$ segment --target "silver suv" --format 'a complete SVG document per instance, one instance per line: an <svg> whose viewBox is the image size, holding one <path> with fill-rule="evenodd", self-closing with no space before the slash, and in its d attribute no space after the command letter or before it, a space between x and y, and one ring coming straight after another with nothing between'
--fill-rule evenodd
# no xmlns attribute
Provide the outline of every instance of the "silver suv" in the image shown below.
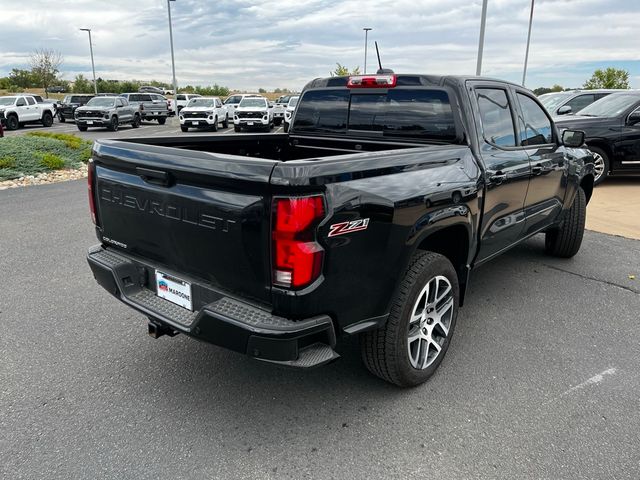
<svg viewBox="0 0 640 480"><path fill-rule="evenodd" d="M74 113L75 120L78 130L85 131L90 127L105 127L112 131L116 131L121 124L129 123L134 129L140 126L141 117L137 106L133 107L128 104L127 100L118 96L99 96L93 98L85 105L77 108Z"/></svg>
<svg viewBox="0 0 640 480"><path fill-rule="evenodd" d="M164 96L152 93L125 93L120 95L126 99L134 108L138 106L143 120L157 120L160 125L164 125L169 115L169 102Z"/></svg>

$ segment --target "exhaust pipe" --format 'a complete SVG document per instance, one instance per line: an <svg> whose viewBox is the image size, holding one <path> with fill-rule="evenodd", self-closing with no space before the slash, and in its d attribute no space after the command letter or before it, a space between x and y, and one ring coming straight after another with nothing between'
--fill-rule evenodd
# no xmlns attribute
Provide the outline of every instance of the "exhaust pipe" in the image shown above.
<svg viewBox="0 0 640 480"><path fill-rule="evenodd" d="M157 339L164 335L168 335L169 337L173 337L179 333L179 332L168 327L164 325L159 324L152 321L148 322L148 333L152 338Z"/></svg>

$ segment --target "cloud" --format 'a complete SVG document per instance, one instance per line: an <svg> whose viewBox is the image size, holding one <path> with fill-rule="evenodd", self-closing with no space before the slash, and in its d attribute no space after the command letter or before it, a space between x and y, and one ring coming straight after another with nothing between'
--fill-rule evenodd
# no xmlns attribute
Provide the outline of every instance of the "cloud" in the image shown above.
<svg viewBox="0 0 640 480"><path fill-rule="evenodd" d="M364 66L364 26L371 27L368 65L370 71L376 63L373 41L378 41L384 66L403 72L473 74L475 70L481 0L395 0L370 0L366 2L354 0L288 0L274 1L220 0L215 2L198 0L176 0L172 6L178 84L219 84L241 89L286 87L299 90L309 79L328 75L337 62L350 67ZM70 80L78 73L91 73L87 35L78 28L92 28L97 74L103 78L171 80L171 70L166 2L158 0L125 1L57 0L53 10L50 1L31 0L27 3L14 0L3 0L0 26L3 36L0 58L0 75L5 75L13 68L25 68L31 51L43 47L58 49L65 56L64 75ZM582 83L590 74L586 66L619 63L630 69L634 86L640 88L640 52L631 40L640 22L640 5L636 2L612 2L608 0L536 0L527 85L533 87L557 83L574 86ZM530 5L530 0L491 0L489 4L483 70L482 74L521 81Z"/></svg>

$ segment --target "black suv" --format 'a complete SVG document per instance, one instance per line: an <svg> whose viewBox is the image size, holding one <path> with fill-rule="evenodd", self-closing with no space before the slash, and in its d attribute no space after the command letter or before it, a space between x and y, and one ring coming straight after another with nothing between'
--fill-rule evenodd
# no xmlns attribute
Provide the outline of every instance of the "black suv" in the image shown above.
<svg viewBox="0 0 640 480"><path fill-rule="evenodd" d="M58 107L57 114L59 121L63 123L67 120L74 120L74 115L75 111L78 107L86 105L95 95L91 94L75 94L66 96Z"/></svg>

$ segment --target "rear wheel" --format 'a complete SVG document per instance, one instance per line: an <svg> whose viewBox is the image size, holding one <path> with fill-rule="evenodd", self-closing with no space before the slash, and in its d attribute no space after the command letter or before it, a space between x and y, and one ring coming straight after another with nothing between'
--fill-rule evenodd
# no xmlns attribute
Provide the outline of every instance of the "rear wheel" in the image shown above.
<svg viewBox="0 0 640 480"><path fill-rule="evenodd" d="M117 117L115 116L114 115L111 119L111 121L107 128L111 131L117 131L119 127L119 121Z"/></svg>
<svg viewBox="0 0 640 480"><path fill-rule="evenodd" d="M141 124L141 120L140 115L136 114L135 114L132 122L132 126L133 128L137 128L140 127Z"/></svg>
<svg viewBox="0 0 640 480"><path fill-rule="evenodd" d="M11 115L7 117L6 122L7 130L16 130L19 128L20 124L17 116L15 115Z"/></svg>
<svg viewBox="0 0 640 480"><path fill-rule="evenodd" d="M157 120L160 125L164 125L165 124L167 119L165 118L167 117L158 117L158 119Z"/></svg>
<svg viewBox="0 0 640 480"><path fill-rule="evenodd" d="M186 126L183 125L180 127L182 132L188 132L189 128Z"/></svg>
<svg viewBox="0 0 640 480"><path fill-rule="evenodd" d="M565 258L569 258L575 255L579 250L583 239L586 216L586 196L583 189L579 186L571 208L567 212L562 224L559 228L547 231L545 235L545 250L549 255Z"/></svg>
<svg viewBox="0 0 640 480"><path fill-rule="evenodd" d="M375 375L387 381L403 387L415 386L425 382L437 369L448 349L455 326L458 311L459 293L458 279L454 267L446 257L432 252L418 252L412 259L392 303L391 313L384 328L364 333L361 339L362 358L367 368Z"/></svg>
<svg viewBox="0 0 640 480"><path fill-rule="evenodd" d="M237 125L234 125L234 130L235 132L239 132L241 131L241 127Z"/></svg>
<svg viewBox="0 0 640 480"><path fill-rule="evenodd" d="M44 127L51 127L53 124L53 116L50 111L45 111L47 112L44 112L42 117L41 122Z"/></svg>
<svg viewBox="0 0 640 480"><path fill-rule="evenodd" d="M608 177L610 165L609 158L606 152L599 148L595 147L588 147L591 151L594 158L594 170L595 176L594 181L594 185L598 185Z"/></svg>

